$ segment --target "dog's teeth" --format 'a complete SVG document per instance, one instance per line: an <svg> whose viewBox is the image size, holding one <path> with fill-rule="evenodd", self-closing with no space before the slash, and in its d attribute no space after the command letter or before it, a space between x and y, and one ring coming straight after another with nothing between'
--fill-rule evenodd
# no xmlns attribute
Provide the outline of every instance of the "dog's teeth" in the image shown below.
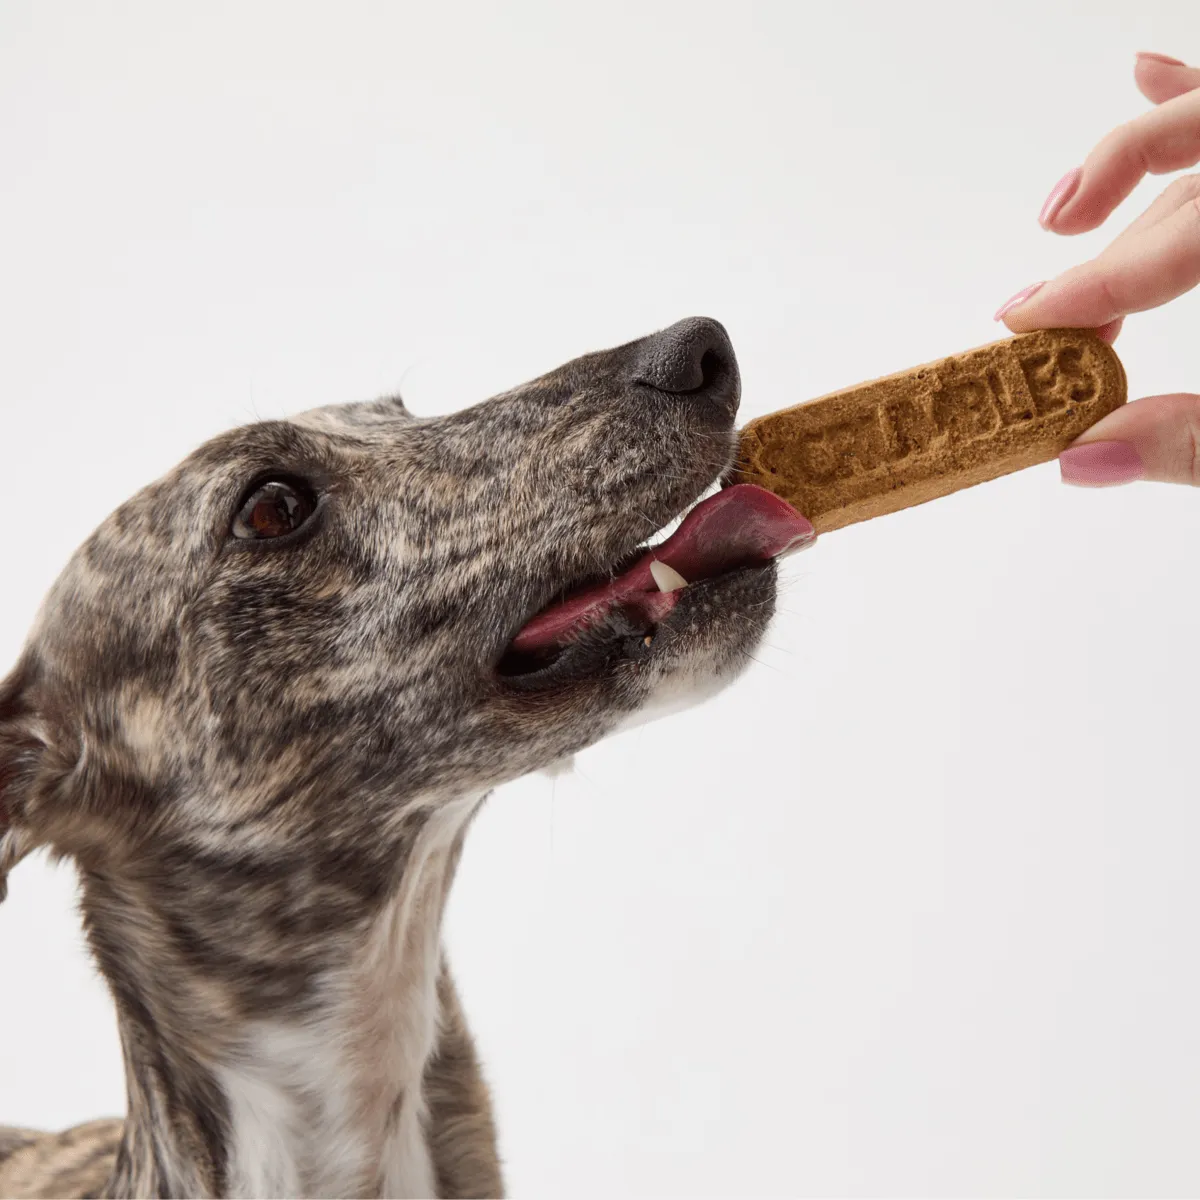
<svg viewBox="0 0 1200 1200"><path fill-rule="evenodd" d="M650 564L650 570L653 578L658 587L660 592L670 592L688 587L688 581L668 564L653 559Z"/></svg>

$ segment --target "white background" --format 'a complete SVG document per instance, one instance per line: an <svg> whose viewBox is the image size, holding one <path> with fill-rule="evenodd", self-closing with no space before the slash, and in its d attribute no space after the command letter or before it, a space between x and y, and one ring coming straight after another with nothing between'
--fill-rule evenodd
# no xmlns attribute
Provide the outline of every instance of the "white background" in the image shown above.
<svg viewBox="0 0 1200 1200"><path fill-rule="evenodd" d="M1106 130L1144 109L1130 74L1139 47L1200 59L1200 18L1194 0L820 3L60 4L0 3L0 660L12 663L41 597L71 550L107 511L206 437L236 422L401 389L417 413L470 404L571 357L703 312L727 323L742 362L747 417L998 337L990 313L1013 291L1098 250L1110 234L1056 241L1035 225L1044 193ZM781 612L751 673L709 706L595 747L565 779L532 778L498 792L472 832L447 921L451 953L494 1088L510 1187L518 1196L933 1193L1194 1193L1200 1189L1200 1025L1196 602L1200 501L1158 484L1093 494L1063 488L1052 465L830 536L789 565ZM123 1109L122 1077L110 1006L80 947L70 872L35 859L16 870L0 922L0 1121L55 1127ZM1131 321L1119 344L1135 394L1200 386L1196 298ZM1122 226L1163 184L1151 181L1116 216Z"/></svg>

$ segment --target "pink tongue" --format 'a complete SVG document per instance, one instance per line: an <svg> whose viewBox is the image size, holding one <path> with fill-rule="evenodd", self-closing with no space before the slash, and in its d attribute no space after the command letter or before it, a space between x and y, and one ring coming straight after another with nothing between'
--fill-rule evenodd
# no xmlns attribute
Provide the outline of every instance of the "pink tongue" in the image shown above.
<svg viewBox="0 0 1200 1200"><path fill-rule="evenodd" d="M660 592L649 568L654 559L667 564L691 583L737 568L764 562L815 536L812 525L784 501L757 486L741 484L729 487L696 506L667 541L645 554L632 568L611 582L590 587L539 613L517 634L512 647L520 653L557 648L617 606L631 609L650 624L664 618L676 604L682 592Z"/></svg>

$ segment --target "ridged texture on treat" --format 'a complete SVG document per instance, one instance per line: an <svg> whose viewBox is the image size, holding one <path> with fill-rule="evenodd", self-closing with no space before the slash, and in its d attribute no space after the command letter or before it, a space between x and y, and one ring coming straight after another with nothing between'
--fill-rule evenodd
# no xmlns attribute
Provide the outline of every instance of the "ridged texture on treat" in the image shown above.
<svg viewBox="0 0 1200 1200"><path fill-rule="evenodd" d="M787 500L823 532L906 508L1056 457L1081 433L1126 401L1126 375L1114 350L1088 330L1051 330L1022 335L815 400L751 421L742 432L732 482L758 484Z"/></svg>

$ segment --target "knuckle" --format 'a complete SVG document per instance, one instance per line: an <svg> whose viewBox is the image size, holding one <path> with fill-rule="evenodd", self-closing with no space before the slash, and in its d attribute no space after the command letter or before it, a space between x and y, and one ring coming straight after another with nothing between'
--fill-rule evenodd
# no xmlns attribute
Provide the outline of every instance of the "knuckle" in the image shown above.
<svg viewBox="0 0 1200 1200"><path fill-rule="evenodd" d="M1102 307L1112 315L1107 319L1114 319L1122 315L1125 311L1121 297L1117 293L1113 278L1109 274L1102 272L1097 275L1095 284L1098 298Z"/></svg>
<svg viewBox="0 0 1200 1200"><path fill-rule="evenodd" d="M1139 177L1151 173L1151 163L1142 128L1135 120L1120 127L1096 149L1096 157L1110 166L1116 168L1123 174Z"/></svg>
<svg viewBox="0 0 1200 1200"><path fill-rule="evenodd" d="M1174 180L1165 190L1164 195L1181 207L1190 202L1194 202L1200 198L1200 174L1182 176Z"/></svg>
<svg viewBox="0 0 1200 1200"><path fill-rule="evenodd" d="M1182 404L1182 449L1186 455L1186 480L1193 486L1200 487L1200 395L1180 397Z"/></svg>

